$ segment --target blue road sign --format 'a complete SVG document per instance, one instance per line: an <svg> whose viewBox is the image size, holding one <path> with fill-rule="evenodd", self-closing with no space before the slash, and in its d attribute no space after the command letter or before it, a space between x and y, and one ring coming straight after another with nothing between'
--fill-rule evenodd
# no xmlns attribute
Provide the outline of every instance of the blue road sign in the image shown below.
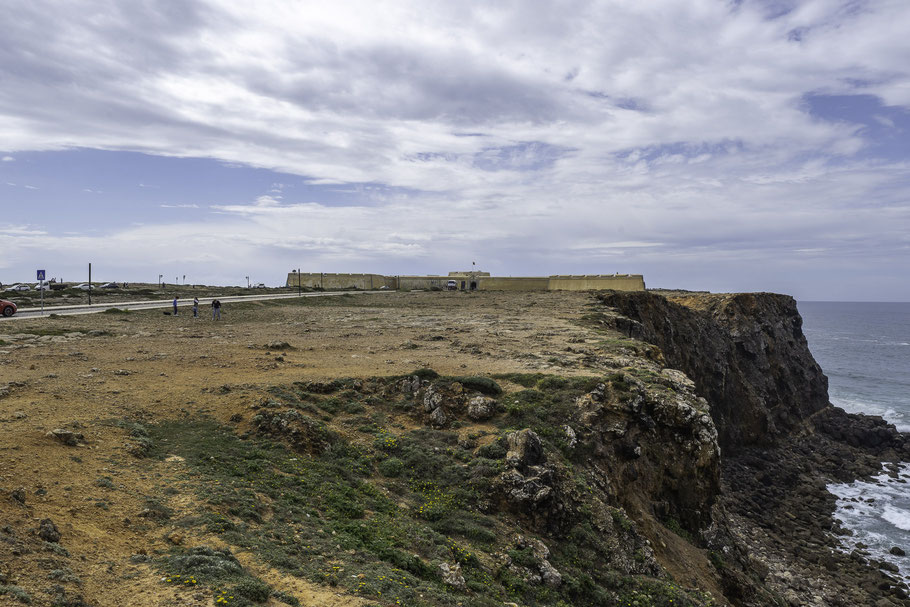
<svg viewBox="0 0 910 607"><path fill-rule="evenodd" d="M40 281L45 281L46 271L42 269L43 270L37 270L37 280Z"/></svg>

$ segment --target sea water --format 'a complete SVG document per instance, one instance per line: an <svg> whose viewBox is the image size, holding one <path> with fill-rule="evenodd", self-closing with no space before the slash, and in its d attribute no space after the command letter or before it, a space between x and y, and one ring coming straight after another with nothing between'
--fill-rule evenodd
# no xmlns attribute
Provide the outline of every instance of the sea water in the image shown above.
<svg viewBox="0 0 910 607"><path fill-rule="evenodd" d="M910 303L799 302L798 307L804 322L803 327L812 353L829 379L829 396L832 403L850 412L882 416L903 432L910 432ZM828 489L837 497L835 517L854 535L841 538L843 550L851 551L861 542L875 559L888 561L898 566L902 575L910 579L910 558L891 555L888 551L896 545L910 554L910 462L902 462L897 479L884 474L867 482L828 485Z"/></svg>

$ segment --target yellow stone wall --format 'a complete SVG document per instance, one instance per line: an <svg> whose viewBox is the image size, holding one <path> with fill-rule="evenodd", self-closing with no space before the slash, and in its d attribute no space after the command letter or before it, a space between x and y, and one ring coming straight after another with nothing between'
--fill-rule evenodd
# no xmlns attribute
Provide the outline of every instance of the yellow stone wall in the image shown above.
<svg viewBox="0 0 910 607"><path fill-rule="evenodd" d="M546 277L502 277L490 276L486 273L478 273L475 277L478 290L522 291L549 290L568 290L572 291L599 290L642 291L646 289L642 275L626 274L604 275L557 275ZM466 290L470 288L470 276L453 272L446 276L386 276L374 274L304 273L298 274L293 272L288 274L287 287L299 286L310 288L322 288L327 290L348 289L370 290L384 287L404 290L440 288L444 289L449 280L455 280L460 291L462 281Z"/></svg>
<svg viewBox="0 0 910 607"><path fill-rule="evenodd" d="M288 273L287 287L298 287L298 279L300 287L315 288L322 288L327 290L346 289L352 289L367 290L376 289L386 286L390 288L397 288L394 277L388 277L376 274L334 273L293 273Z"/></svg>
<svg viewBox="0 0 910 607"><path fill-rule="evenodd" d="M622 291L645 291L645 284L642 275L618 275L592 275L570 276L550 276L549 281L549 290L603 290L608 289Z"/></svg>

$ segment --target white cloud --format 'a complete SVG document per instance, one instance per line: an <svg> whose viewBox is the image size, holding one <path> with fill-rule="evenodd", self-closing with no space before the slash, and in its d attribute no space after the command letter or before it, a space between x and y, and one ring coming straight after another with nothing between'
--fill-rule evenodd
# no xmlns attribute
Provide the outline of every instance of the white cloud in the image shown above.
<svg viewBox="0 0 910 607"><path fill-rule="evenodd" d="M219 250L228 241L247 258L285 265L299 250L312 264L353 269L363 263L406 264L425 270L465 256L479 256L493 270L525 265L562 271L622 261L660 270L712 256L764 265L795 250L815 251L834 267L838 254L905 258L910 221L905 158L868 159L869 135L855 124L820 120L810 114L803 100L808 93L877 95L887 104L910 107L910 3L804 0L784 14L769 13L768 3L664 0L545 3L426 2L386 5L364 0L311 9L284 2L243 3L220 1L129 6L90 1L70 10L43 0L15 0L6 9L20 15L3 31L11 52L0 67L0 138L10 150L92 148L218 159L226 165L263 167L305 177L307 186L338 184L350 198L342 207L316 195L299 196L283 176L247 205L216 204L217 221L112 231L104 246L124 260L185 258L185 243L198 238L197 250ZM71 237L56 244L82 252L83 241ZM208 268L227 258L212 254Z"/></svg>
<svg viewBox="0 0 910 607"><path fill-rule="evenodd" d="M190 209L196 209L201 208L196 204L160 204L159 207L164 208L169 208Z"/></svg>
<svg viewBox="0 0 910 607"><path fill-rule="evenodd" d="M16 225L0 225L0 234L8 236L16 236L20 237L27 236L45 236L47 232L30 226Z"/></svg>
<svg viewBox="0 0 910 607"><path fill-rule="evenodd" d="M19 7L49 28L49 37L39 40L14 24L12 38L22 46L18 60L37 76L26 81L10 73L18 97L2 99L15 118L29 120L7 127L4 138L26 149L72 146L137 149L155 153L208 156L303 174L326 182L369 181L423 189L441 189L480 170L470 159L521 141L604 152L681 141L744 141L757 145L787 145L796 151L837 145L854 137L850 130L812 120L798 107L801 94L815 90L846 92L848 78L882 83L864 87L867 92L895 91L907 83L908 66L899 60L910 47L900 26L910 22L910 9L900 3L881 3L857 14L846 14L836 2L806 2L800 9L770 21L750 2L737 7L717 2L680 3L665 1L637 5L625 3L571 3L556 10L527 11L524 6L422 4L418 20L403 3L396 9L365 2L311 12L279 2L188 4L182 13L147 14L148 28L140 34L130 29L130 15L99 4L50 23L40 1ZM86 81L85 94L56 107L44 103L37 114L32 101L63 84L59 64ZM126 29L139 38L126 47L116 35ZM109 26L99 29L95 16L102 11ZM792 41L790 31L805 29L801 42ZM485 137L458 137L455 132L482 132ZM109 62L98 56L96 48L109 49ZM414 161L422 154L434 154L434 161Z"/></svg>
<svg viewBox="0 0 910 607"><path fill-rule="evenodd" d="M11 156L3 156L1 160L3 161L1 162L14 162L15 160L15 158Z"/></svg>
<svg viewBox="0 0 910 607"><path fill-rule="evenodd" d="M261 195L256 198L255 205L258 207L272 207L277 205L281 203L282 196L278 195L274 196L270 195Z"/></svg>

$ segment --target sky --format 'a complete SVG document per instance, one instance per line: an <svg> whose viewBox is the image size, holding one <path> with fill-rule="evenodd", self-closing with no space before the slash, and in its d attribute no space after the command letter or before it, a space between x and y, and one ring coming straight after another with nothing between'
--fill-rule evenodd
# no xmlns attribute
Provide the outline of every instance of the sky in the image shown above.
<svg viewBox="0 0 910 607"><path fill-rule="evenodd" d="M642 273L649 287L789 293L802 300L910 301L910 2L903 0L414 1L370 1L96 0L4 0L0 10L0 283L34 280L37 268L63 280L99 280L225 284L283 284L288 271L435 274L475 267L499 275Z"/></svg>

